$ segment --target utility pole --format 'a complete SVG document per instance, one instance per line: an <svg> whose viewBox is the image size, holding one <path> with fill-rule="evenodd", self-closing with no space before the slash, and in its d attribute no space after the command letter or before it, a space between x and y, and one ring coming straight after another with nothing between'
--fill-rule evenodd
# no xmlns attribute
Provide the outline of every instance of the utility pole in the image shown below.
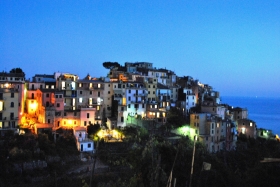
<svg viewBox="0 0 280 187"><path fill-rule="evenodd" d="M52 111L53 111L53 120L54 134L54 141L56 144L56 122L55 124L56 116L56 111L54 107Z"/></svg>
<svg viewBox="0 0 280 187"><path fill-rule="evenodd" d="M192 183L193 169L194 161L195 151L195 147L197 136L198 135L195 135L194 140L193 153L192 158L191 171L190 176L190 180L189 187L191 187Z"/></svg>

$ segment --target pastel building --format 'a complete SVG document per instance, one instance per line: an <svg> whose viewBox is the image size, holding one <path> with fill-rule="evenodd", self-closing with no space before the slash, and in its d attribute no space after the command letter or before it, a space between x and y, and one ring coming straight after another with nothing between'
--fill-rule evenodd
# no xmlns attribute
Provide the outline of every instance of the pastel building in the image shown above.
<svg viewBox="0 0 280 187"><path fill-rule="evenodd" d="M245 137L252 138L256 138L257 132L257 128L256 124L253 120L247 119L239 119L238 121L237 119L238 134L243 134L247 136Z"/></svg>
<svg viewBox="0 0 280 187"><path fill-rule="evenodd" d="M7 130L16 130L21 122L21 118L24 111L24 106L25 106L24 102L25 84L25 77L24 73L8 73L2 72L4 73L0 73L0 126L1 134L6 132L4 131Z"/></svg>
<svg viewBox="0 0 280 187"><path fill-rule="evenodd" d="M93 140L89 139L87 136L87 132L86 128L82 127L75 127L74 129L73 127L73 132L76 139L76 144L78 151L83 152L88 152L93 153L94 151L94 144Z"/></svg>

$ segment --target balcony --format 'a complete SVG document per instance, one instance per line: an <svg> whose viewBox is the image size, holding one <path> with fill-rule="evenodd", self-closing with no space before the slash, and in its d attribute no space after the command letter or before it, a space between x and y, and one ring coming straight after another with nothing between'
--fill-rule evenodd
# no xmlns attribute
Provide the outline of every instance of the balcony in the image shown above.
<svg viewBox="0 0 280 187"><path fill-rule="evenodd" d="M114 94L114 97L117 98L122 98L123 97L122 94Z"/></svg>
<svg viewBox="0 0 280 187"><path fill-rule="evenodd" d="M140 104L144 104L144 102L140 101L128 101L128 103L135 104L133 103Z"/></svg>
<svg viewBox="0 0 280 187"><path fill-rule="evenodd" d="M138 97L144 97L148 95L147 93L143 93L139 94L141 93L135 93L137 94L133 94L133 96Z"/></svg>
<svg viewBox="0 0 280 187"><path fill-rule="evenodd" d="M104 90L104 86L99 87L97 86L90 86L92 87L87 87L84 89L93 90Z"/></svg>
<svg viewBox="0 0 280 187"><path fill-rule="evenodd" d="M76 98L77 96L77 94L64 94L63 97L66 98L70 98L68 97L72 98Z"/></svg>
<svg viewBox="0 0 280 187"><path fill-rule="evenodd" d="M15 117L11 116L9 117L5 117L1 120L5 121L16 120L18 120L18 117Z"/></svg>

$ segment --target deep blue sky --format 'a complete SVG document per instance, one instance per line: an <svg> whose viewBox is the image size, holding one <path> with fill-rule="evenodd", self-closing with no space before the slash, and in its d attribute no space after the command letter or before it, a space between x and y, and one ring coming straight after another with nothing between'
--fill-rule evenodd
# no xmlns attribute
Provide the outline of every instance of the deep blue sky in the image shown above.
<svg viewBox="0 0 280 187"><path fill-rule="evenodd" d="M89 0L69 1L71 0L44 1L24 0L20 1L2 0L0 4L0 70L8 71L15 67L21 67L29 78L38 73L52 74L57 71L74 73L82 78L89 74L96 77L105 76L109 72L101 65L105 61L115 61L121 64L125 62L153 62L155 67L167 68L176 72L178 76L188 75L203 82L211 85L223 96L280 96L280 1L258 0L208 0L168 1L160 0L156 1L132 0L123 1Z"/></svg>

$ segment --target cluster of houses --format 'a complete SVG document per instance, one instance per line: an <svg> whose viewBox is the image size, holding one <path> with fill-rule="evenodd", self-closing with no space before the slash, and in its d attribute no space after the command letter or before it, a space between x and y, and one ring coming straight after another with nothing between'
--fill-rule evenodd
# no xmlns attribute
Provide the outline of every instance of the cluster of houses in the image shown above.
<svg viewBox="0 0 280 187"><path fill-rule="evenodd" d="M139 121L152 121L163 126L167 121L167 114L171 107L175 107L180 110L183 115L190 120L184 133L192 138L197 137L204 143L210 152L235 149L238 134L242 134L254 138L260 136L268 138L273 133L264 129L257 129L255 121L248 119L248 112L246 108L235 108L221 102L219 92L213 90L211 86L202 83L189 76L179 77L171 70L154 68L152 63L144 62L130 63L126 62L124 66L114 67L110 69L107 77L95 78L88 75L82 78L74 74L57 72L53 74L35 74L31 80L26 80L24 73L10 73L4 72L0 73L0 132L3 136L7 130L13 130L18 132L21 128L31 128L36 133L50 128L53 132L60 128L72 128L77 139L78 151L93 151L93 142L87 138L86 127L92 124L101 124L105 122L109 129L120 128L130 125L136 125Z"/></svg>

